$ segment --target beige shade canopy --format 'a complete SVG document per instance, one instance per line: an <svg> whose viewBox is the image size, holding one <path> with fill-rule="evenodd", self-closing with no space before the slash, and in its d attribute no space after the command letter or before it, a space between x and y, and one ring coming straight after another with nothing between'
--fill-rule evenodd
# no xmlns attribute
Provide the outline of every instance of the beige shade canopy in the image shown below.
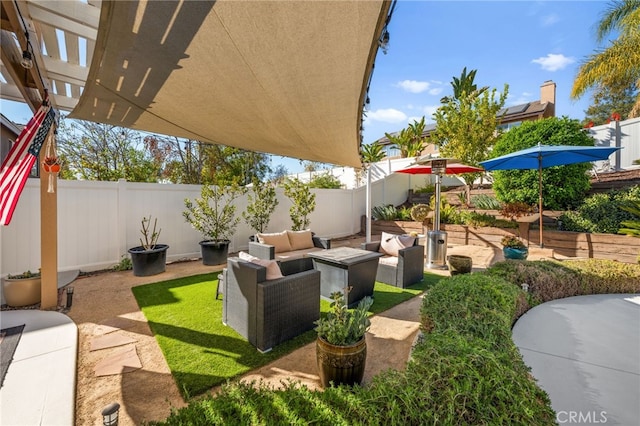
<svg viewBox="0 0 640 426"><path fill-rule="evenodd" d="M103 1L95 50L84 92L70 117L242 148L249 150L360 168L359 146L363 104L380 37L391 3L383 0L337 1L256 1L221 0L217 1Z"/></svg>

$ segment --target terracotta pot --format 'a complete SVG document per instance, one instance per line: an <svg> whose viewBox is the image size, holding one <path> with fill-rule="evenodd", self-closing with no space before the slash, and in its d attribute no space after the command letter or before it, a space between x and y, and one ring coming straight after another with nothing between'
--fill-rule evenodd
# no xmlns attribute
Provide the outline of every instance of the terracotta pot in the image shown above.
<svg viewBox="0 0 640 426"><path fill-rule="evenodd" d="M33 305L41 301L41 277L34 277L30 278L24 278L14 279L4 278L2 284L5 301L7 305L14 307L19 307Z"/></svg>
<svg viewBox="0 0 640 426"><path fill-rule="evenodd" d="M364 374L367 352L365 336L358 342L349 346L336 346L319 337L316 346L317 361L320 379L323 387L329 387L332 383L336 386L342 384L350 385L361 384Z"/></svg>

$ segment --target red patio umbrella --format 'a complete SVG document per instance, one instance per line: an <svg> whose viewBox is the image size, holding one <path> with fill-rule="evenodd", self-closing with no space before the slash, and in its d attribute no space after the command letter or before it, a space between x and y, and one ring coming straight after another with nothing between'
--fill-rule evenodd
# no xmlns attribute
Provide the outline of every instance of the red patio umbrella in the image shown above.
<svg viewBox="0 0 640 426"><path fill-rule="evenodd" d="M415 164L403 169L397 171L398 173L413 174L433 174L436 176L435 193L434 230L428 232L427 268L445 268L446 250L446 237L442 240L439 235L446 235L446 232L440 232L440 190L442 174L453 174L474 173L483 172L484 169L463 164L458 160L452 159L434 158L436 159L418 160ZM433 241L438 241L440 245L437 244Z"/></svg>
<svg viewBox="0 0 640 426"><path fill-rule="evenodd" d="M465 165L460 163L447 163L445 173L446 174L455 174L472 173L483 172L484 169L472 166ZM432 174L432 168L430 164L416 164L403 169L396 171L400 173L415 174Z"/></svg>

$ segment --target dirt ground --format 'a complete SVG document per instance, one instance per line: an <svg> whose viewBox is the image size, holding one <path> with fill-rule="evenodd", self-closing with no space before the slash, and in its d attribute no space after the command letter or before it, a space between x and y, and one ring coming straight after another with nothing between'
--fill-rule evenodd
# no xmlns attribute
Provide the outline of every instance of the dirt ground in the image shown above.
<svg viewBox="0 0 640 426"><path fill-rule="evenodd" d="M220 270L223 266L217 267L205 266L199 261L168 264L165 273L159 276L143 277L134 277L131 271L113 272L78 278L73 284L74 288L73 304L67 313L79 327L76 411L76 425L102 425L101 409L115 401L121 405L119 425L138 425L144 421L165 419L170 413L171 407L179 408L185 404L172 377L168 366L143 314L139 309L131 290L133 286L181 277ZM115 320L121 330L117 332L136 341L135 346L142 365L141 369L128 373L97 377L93 371L96 364L122 348L120 347L90 351L91 340L101 332L99 324Z"/></svg>

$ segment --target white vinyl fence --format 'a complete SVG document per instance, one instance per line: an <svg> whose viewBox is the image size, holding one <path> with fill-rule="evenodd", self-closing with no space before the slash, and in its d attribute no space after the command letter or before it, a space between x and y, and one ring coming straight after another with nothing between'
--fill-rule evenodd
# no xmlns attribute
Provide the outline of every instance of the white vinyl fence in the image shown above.
<svg viewBox="0 0 640 426"><path fill-rule="evenodd" d="M170 246L167 255L168 261L200 257L199 241L204 238L183 219L184 199L200 197L200 185L179 185L120 182L69 181L58 180L58 267L60 271L76 269L91 271L112 267L118 263L129 248L139 245L141 219L150 215L157 219L161 231L159 242ZM10 226L0 228L0 277L29 270L36 271L40 266L40 179L28 179ZM360 233L360 219L366 208L366 186L354 190L338 189L313 189L316 196L316 209L311 215L311 228L317 235L334 238ZM385 204L397 205L407 200L407 184L416 177L395 174L372 184L373 206ZM268 231L275 232L292 228L289 213L291 202L280 187L276 191L279 204L271 218ZM231 242L230 251L247 250L249 237L253 232L242 219ZM246 196L236 200L238 215L246 209L247 201Z"/></svg>
<svg viewBox="0 0 640 426"><path fill-rule="evenodd" d="M634 168L633 161L640 159L640 117L623 121L614 121L608 124L593 127L589 129L589 133L596 141L596 146L621 147L622 149L613 154L610 159L604 162L596 162L598 171L616 170Z"/></svg>

